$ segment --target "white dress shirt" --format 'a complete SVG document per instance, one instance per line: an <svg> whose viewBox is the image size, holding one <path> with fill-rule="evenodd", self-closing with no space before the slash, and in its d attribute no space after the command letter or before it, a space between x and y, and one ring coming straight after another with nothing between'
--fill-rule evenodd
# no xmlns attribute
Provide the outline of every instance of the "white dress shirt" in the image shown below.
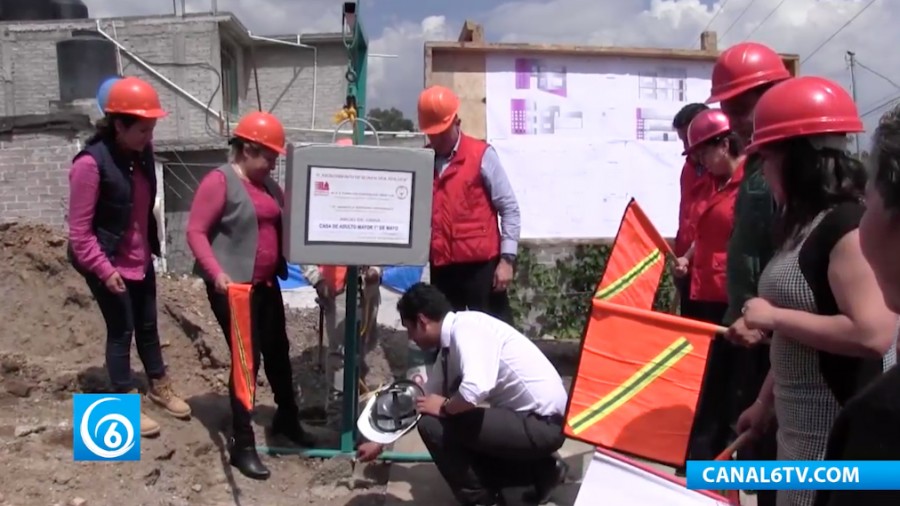
<svg viewBox="0 0 900 506"><path fill-rule="evenodd" d="M495 408L504 408L519 412L532 412L543 416L564 415L567 403L567 393L561 377L552 364L531 340L506 323L482 312L473 311L449 312L442 322L441 335L441 347L450 350L447 362L449 386L461 379L458 392L469 404L477 405L484 402ZM442 362L440 355L429 375L425 389L428 394L442 394L444 380Z"/></svg>

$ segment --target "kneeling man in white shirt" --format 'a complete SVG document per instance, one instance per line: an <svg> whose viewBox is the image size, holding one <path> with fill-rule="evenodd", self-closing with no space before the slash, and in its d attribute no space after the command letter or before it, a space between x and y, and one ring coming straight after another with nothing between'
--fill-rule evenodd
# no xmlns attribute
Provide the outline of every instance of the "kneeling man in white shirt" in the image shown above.
<svg viewBox="0 0 900 506"><path fill-rule="evenodd" d="M417 428L436 465L456 497L464 505L493 505L501 502L500 489L512 486L533 485L534 490L526 494L525 501L535 504L546 504L553 489L563 481L567 469L556 453L566 439L562 431L567 395L562 379L552 364L530 340L508 324L487 314L474 311L453 312L449 301L439 290L429 284L419 283L410 288L398 303L397 308L410 339L424 350L431 350L438 354L438 359L430 372L424 396L418 400L418 410L422 415ZM366 441L358 447L358 458L364 461L377 458L384 446Z"/></svg>

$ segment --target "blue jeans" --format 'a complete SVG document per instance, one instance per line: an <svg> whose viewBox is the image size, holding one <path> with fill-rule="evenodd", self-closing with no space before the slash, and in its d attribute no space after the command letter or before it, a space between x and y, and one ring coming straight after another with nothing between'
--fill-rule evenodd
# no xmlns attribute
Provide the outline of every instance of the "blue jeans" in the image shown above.
<svg viewBox="0 0 900 506"><path fill-rule="evenodd" d="M107 331L106 352L106 367L113 389L117 392L128 392L134 387L131 371L130 358L132 336L137 346L137 351L147 376L152 380L159 379L165 376L166 370L161 351L157 319L157 288L154 268L151 261L144 281L125 280L126 292L120 295L109 291L100 279L93 275L85 276L88 286L98 304L106 324Z"/></svg>

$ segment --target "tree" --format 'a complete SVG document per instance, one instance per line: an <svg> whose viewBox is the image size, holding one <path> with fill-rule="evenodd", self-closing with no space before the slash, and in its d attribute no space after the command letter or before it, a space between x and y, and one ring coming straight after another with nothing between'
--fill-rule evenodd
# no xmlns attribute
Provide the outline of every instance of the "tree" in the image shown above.
<svg viewBox="0 0 900 506"><path fill-rule="evenodd" d="M388 109L374 108L369 111L367 118L378 130L389 131L415 131L415 126L412 120L405 118L402 112L394 107Z"/></svg>

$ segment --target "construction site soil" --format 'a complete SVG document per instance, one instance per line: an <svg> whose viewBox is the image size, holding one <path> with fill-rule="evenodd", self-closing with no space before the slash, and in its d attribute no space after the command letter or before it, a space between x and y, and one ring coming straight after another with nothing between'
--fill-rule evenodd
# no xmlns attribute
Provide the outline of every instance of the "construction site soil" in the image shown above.
<svg viewBox="0 0 900 506"><path fill-rule="evenodd" d="M0 225L0 438L0 505L33 506L158 506L207 505L273 506L298 504L372 506L382 503L388 467L382 464L352 466L349 459L308 459L295 455L263 455L263 460L273 473L268 481L253 481L242 476L227 464L226 438L230 422L227 388L229 356L226 342L211 313L202 284L196 278L159 276L158 316L164 356L178 393L190 403L194 414L190 421L174 420L147 400L141 404L163 426L160 437L142 439L140 462L77 462L73 461L72 394L106 392L110 390L104 365L105 327L99 311L84 282L67 261L65 233L39 225L5 224ZM293 368L305 427L315 436L318 447L336 447L339 438L340 402L326 403L327 383L318 368L318 311L287 309L287 323ZM380 344L366 356L368 385L377 385L389 380L392 368L405 361L405 336L386 328L379 328ZM258 444L275 446L280 443L268 441L266 429L275 410L270 391L260 373L255 421ZM131 363L142 389L147 385L135 352Z"/></svg>

